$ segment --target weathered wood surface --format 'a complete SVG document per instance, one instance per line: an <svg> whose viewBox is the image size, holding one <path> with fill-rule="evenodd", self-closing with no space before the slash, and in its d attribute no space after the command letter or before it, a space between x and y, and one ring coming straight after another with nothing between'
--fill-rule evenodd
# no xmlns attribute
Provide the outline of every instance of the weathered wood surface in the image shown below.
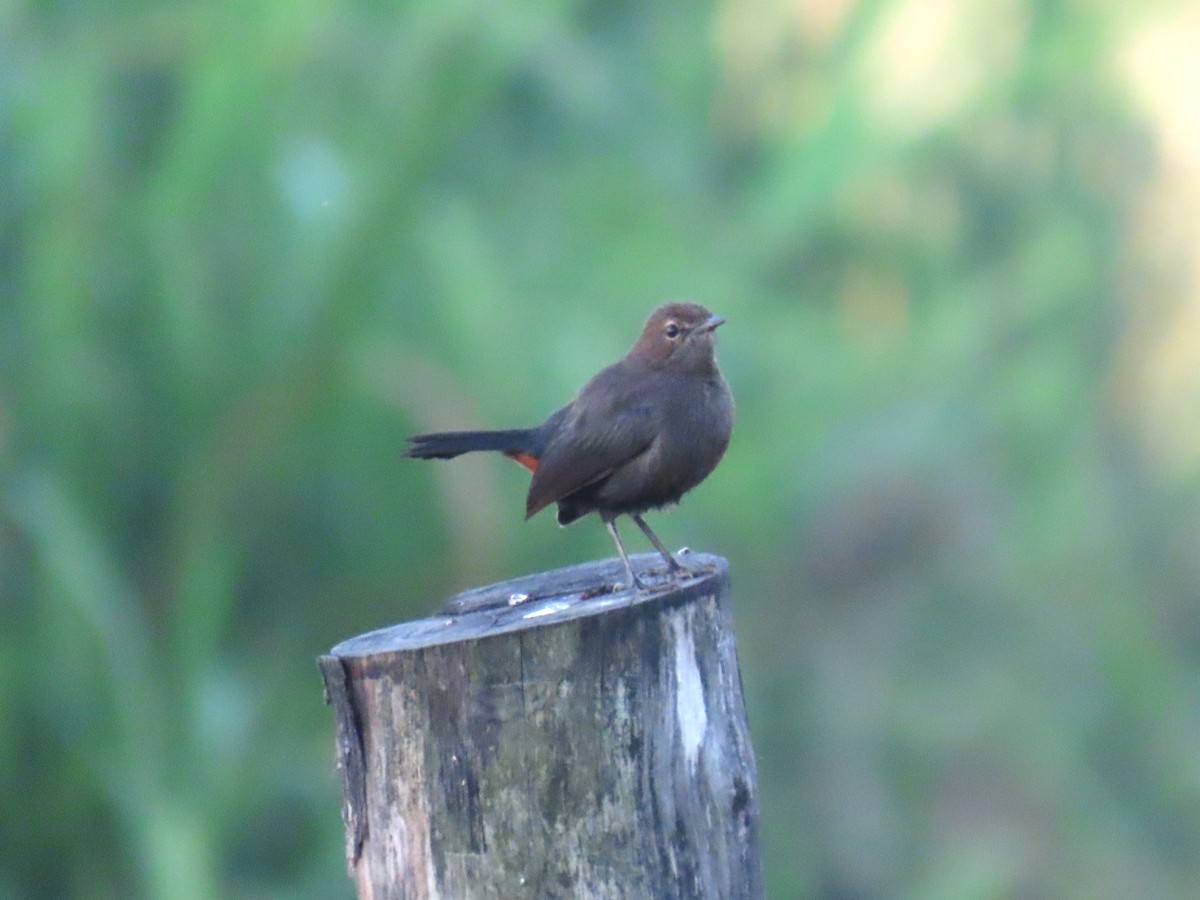
<svg viewBox="0 0 1200 900"><path fill-rule="evenodd" d="M624 573L618 558L535 575L458 595L438 615L347 640L318 661L337 720L338 763L343 777L348 864L360 898L499 898L761 898L756 773L745 716L731 620L727 562L719 557L691 553L682 557L693 575L646 594L611 590ZM634 557L634 566L644 573L659 556Z"/></svg>

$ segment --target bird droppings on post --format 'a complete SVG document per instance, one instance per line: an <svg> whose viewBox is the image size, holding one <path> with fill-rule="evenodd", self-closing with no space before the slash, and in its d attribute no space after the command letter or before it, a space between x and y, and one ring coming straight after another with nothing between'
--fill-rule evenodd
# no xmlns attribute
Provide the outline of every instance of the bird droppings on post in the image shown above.
<svg viewBox="0 0 1200 900"><path fill-rule="evenodd" d="M552 601L537 609L531 611L524 614L523 618L527 620L552 615L569 608L570 603L562 601Z"/></svg>
<svg viewBox="0 0 1200 900"><path fill-rule="evenodd" d="M334 648L335 653L357 653L381 641L400 640L402 647L424 646L435 643L445 643L520 629L531 619L550 624L575 615L572 608L581 603L590 604L596 611L651 602L668 591L681 589L711 577L719 571L720 558L705 553L691 553L685 578L665 583L650 592L638 591L625 587L614 591L612 585L623 570L623 563L616 558L569 567L550 573L539 573L514 579L502 584L467 590L447 600L436 617L414 620L351 638ZM638 566L658 560L656 553L632 555L631 561ZM517 603L510 602L517 596L526 598Z"/></svg>

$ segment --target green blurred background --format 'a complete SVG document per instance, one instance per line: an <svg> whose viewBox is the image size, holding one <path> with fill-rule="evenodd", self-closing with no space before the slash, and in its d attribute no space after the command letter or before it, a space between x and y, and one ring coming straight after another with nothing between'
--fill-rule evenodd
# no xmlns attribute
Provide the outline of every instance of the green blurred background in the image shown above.
<svg viewBox="0 0 1200 900"><path fill-rule="evenodd" d="M1200 16L1194 4L992 0L815 0L706 3L259 0L0 4L0 898L347 898L330 716L313 660L341 638L428 612L458 589L612 553L595 519L560 532L549 514L521 522L526 476L499 458L417 465L397 456L405 434L443 427L533 425L628 347L653 305L690 297L727 316L719 353L740 412L724 465L675 512L650 519L665 541L727 555L761 792L764 863L770 898L1194 898L1200 879L1200 124Z"/></svg>

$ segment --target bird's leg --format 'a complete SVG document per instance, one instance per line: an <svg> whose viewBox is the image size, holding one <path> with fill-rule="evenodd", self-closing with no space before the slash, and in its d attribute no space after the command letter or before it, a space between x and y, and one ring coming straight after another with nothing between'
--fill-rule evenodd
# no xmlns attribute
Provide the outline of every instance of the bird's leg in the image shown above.
<svg viewBox="0 0 1200 900"><path fill-rule="evenodd" d="M630 580L630 587L636 590L648 590L647 586L638 578L634 572L616 528L614 519L605 518L604 523L612 538L618 550L623 561Z"/></svg>
<svg viewBox="0 0 1200 900"><path fill-rule="evenodd" d="M629 515L663 557L667 564L669 572L674 576L687 570L679 564L644 520L640 514L632 513Z"/></svg>

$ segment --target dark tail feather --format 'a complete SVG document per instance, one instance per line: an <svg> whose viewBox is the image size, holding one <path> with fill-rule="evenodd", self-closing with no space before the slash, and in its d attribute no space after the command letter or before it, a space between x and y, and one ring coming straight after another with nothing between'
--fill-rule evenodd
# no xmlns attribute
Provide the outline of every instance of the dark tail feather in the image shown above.
<svg viewBox="0 0 1200 900"><path fill-rule="evenodd" d="M479 451L498 451L510 454L521 454L534 452L535 429L518 429L501 431L469 431L425 434L408 437L409 445L402 455L412 458L428 459L432 458L449 459L468 452Z"/></svg>

